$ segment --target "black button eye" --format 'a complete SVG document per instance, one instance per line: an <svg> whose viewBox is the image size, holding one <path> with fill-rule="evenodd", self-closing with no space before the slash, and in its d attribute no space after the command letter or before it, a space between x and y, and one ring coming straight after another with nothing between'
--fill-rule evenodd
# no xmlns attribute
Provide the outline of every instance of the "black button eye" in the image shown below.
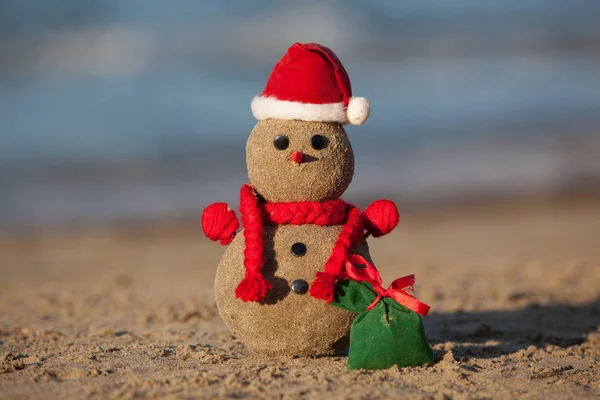
<svg viewBox="0 0 600 400"><path fill-rule="evenodd" d="M288 148L289 146L289 139L287 136L283 135L279 135L275 137L273 142L275 147L279 150L284 150Z"/></svg>
<svg viewBox="0 0 600 400"><path fill-rule="evenodd" d="M291 251L293 255L297 257L301 257L305 255L307 250L307 248L305 244L300 242L295 242L291 247Z"/></svg>
<svg viewBox="0 0 600 400"><path fill-rule="evenodd" d="M324 136L320 135L313 135L311 138L311 144L312 148L316 150L320 150L327 146L327 140Z"/></svg>

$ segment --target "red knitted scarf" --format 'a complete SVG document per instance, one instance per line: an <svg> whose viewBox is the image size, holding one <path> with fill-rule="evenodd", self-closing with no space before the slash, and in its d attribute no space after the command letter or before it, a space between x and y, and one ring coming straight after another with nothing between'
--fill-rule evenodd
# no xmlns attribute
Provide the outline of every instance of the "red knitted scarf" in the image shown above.
<svg viewBox="0 0 600 400"><path fill-rule="evenodd" d="M308 202L270 203L260 199L249 183L241 188L240 210L244 229L245 248L244 255L245 277L236 289L236 296L244 301L261 301L271 288L271 284L264 278L261 272L264 262L263 236L265 224L290 224L294 225L311 224L322 226L343 224L343 228L325 265L324 272L316 272L316 277L310 288L310 293L313 297L332 302L336 281L344 271L345 262L350 252L360 241L364 228L374 237L379 237L392 231L399 221L398 211L394 203L388 200L380 199L370 204L362 214L357 208L341 200L334 200L323 202ZM207 237L224 245L231 243L239 227L239 222L234 211L230 209L226 203L212 203L202 213L202 227Z"/></svg>
<svg viewBox="0 0 600 400"><path fill-rule="evenodd" d="M340 199L322 202L266 202L259 200L250 184L246 184L241 187L240 208L241 218L244 229L245 248L244 255L245 277L236 289L236 296L244 301L261 301L272 287L270 282L265 279L261 272L264 263L263 234L265 224L289 224L293 225L314 224L319 226L338 225L343 224L343 229L334 245L332 252L325 265L324 272L316 272L316 278L311 285L309 294L315 297L329 302L333 300L336 278L342 274L347 256L361 239L364 229L363 218L358 208Z"/></svg>

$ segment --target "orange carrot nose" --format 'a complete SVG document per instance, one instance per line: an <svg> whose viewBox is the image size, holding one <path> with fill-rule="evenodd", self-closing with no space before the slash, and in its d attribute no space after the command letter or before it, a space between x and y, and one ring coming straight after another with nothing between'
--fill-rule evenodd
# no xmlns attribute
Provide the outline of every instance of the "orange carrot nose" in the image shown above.
<svg viewBox="0 0 600 400"><path fill-rule="evenodd" d="M304 159L304 154L301 152L297 151L293 151L291 155L291 157L292 161L298 164L302 163Z"/></svg>

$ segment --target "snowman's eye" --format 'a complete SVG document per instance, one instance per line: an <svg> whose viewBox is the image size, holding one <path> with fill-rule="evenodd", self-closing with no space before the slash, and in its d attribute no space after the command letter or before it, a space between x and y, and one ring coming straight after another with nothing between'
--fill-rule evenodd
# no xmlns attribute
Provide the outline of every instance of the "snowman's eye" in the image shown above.
<svg viewBox="0 0 600 400"><path fill-rule="evenodd" d="M288 148L289 144L289 139L287 136L283 135L279 135L274 138L273 145L279 150L284 150Z"/></svg>
<svg viewBox="0 0 600 400"><path fill-rule="evenodd" d="M316 150L320 150L327 146L327 140L324 136L320 135L313 135L311 138L311 146Z"/></svg>

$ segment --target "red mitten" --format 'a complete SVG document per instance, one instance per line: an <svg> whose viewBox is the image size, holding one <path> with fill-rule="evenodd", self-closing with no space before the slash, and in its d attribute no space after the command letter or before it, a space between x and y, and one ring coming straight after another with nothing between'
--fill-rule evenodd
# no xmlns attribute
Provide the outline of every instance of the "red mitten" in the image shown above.
<svg viewBox="0 0 600 400"><path fill-rule="evenodd" d="M235 212L228 207L226 203L219 202L221 203L215 203L207 207L203 212L201 221L203 230L206 236L214 241L220 240L221 245L228 245L233 239L236 232L240 225Z"/></svg>
<svg viewBox="0 0 600 400"><path fill-rule="evenodd" d="M374 237L379 237L392 231L398 223L399 219L399 215L396 206L393 201L381 199L373 202L367 207L363 213L363 216L365 227Z"/></svg>

